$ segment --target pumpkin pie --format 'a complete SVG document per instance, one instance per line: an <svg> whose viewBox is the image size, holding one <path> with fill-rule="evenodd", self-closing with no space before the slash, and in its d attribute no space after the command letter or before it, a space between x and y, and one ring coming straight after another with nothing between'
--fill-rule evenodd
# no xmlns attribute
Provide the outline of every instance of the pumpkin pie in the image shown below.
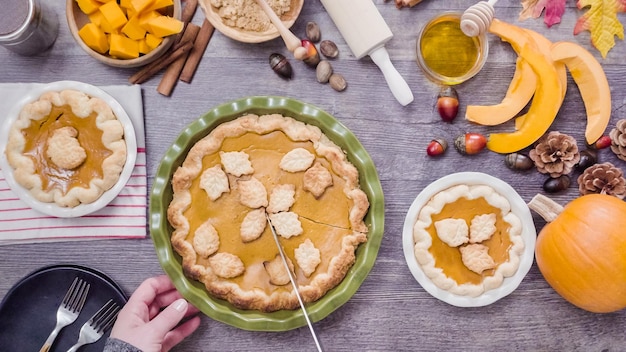
<svg viewBox="0 0 626 352"><path fill-rule="evenodd" d="M367 196L360 188L358 171L339 147L327 138L319 128L279 114L262 115L249 114L219 125L191 147L184 161L172 177L173 198L168 208L168 219L174 230L171 235L172 247L181 255L183 271L190 278L201 282L212 296L226 300L238 308L269 312L284 309L297 309L299 305L266 218L271 218L304 302L316 301L341 282L354 262L356 248L367 240L368 226L363 222L370 205Z"/></svg>
<svg viewBox="0 0 626 352"><path fill-rule="evenodd" d="M34 198L44 203L55 203L62 207L73 207L94 202L106 191L116 184L126 161L127 151L123 126L105 101L75 90L45 92L36 100L24 106L15 122L11 125L5 154L13 170L16 182L28 189Z"/></svg>
<svg viewBox="0 0 626 352"><path fill-rule="evenodd" d="M436 193L422 208L413 227L414 254L424 272L437 287L458 295L476 297L487 291L501 286L505 277L513 276L518 269L524 249L521 220L512 212L509 201L490 186L484 185L457 185Z"/></svg>

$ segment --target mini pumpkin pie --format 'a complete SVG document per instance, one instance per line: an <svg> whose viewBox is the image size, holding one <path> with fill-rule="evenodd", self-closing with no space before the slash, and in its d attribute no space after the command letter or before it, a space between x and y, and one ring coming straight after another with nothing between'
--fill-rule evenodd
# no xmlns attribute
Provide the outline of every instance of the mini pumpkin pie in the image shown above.
<svg viewBox="0 0 626 352"><path fill-rule="evenodd" d="M172 247L182 256L182 264L185 275L203 283L210 295L230 301L235 307L269 312L284 309L297 309L299 305L266 218L270 217L288 259L289 266L298 284L298 289L305 302L316 301L341 282L354 262L356 248L367 240L368 228L363 220L370 206L367 196L360 188L358 171L340 148L326 137L319 128L278 114L260 116L249 114L219 125L191 147L184 161L172 177L173 198L168 208L168 219L174 230L171 236Z"/></svg>
<svg viewBox="0 0 626 352"><path fill-rule="evenodd" d="M414 254L423 271L437 287L458 295L476 297L487 291L501 286L505 277L513 276L518 269L524 249L521 220L512 211L508 200L491 187L484 185L457 185L439 192L430 199L419 212L416 222L413 227Z"/></svg>
<svg viewBox="0 0 626 352"><path fill-rule="evenodd" d="M39 201L47 203L54 203L63 207L71 207L94 202L106 191L115 185L119 178L126 160L127 151L123 127L108 104L101 99L89 96L82 92L71 90L45 92L35 101L25 105L10 129L5 153L17 183L29 190L33 197Z"/></svg>

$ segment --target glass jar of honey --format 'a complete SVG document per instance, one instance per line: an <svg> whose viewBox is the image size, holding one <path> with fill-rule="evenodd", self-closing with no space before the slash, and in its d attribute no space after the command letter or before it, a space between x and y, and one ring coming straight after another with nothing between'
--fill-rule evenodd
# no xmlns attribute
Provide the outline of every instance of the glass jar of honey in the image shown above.
<svg viewBox="0 0 626 352"><path fill-rule="evenodd" d="M486 34L482 33L475 37L468 37L462 31L460 25L461 13L445 12L434 17L423 27L419 33L416 44L417 63L427 77L434 82L447 85L459 84L475 76L482 68L486 62L488 51L488 43Z"/></svg>

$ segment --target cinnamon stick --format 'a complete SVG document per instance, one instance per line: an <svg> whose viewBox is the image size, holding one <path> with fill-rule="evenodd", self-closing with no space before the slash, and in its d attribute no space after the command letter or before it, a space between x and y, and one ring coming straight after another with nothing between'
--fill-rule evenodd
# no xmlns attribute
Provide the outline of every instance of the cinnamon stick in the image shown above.
<svg viewBox="0 0 626 352"><path fill-rule="evenodd" d="M208 45L214 31L213 25L206 19L205 19L195 40L194 45L189 55L180 75L180 80L187 83L190 83L194 75L200 61Z"/></svg>
<svg viewBox="0 0 626 352"><path fill-rule="evenodd" d="M182 38L184 31L193 18L195 14L198 4L198 0L184 0L184 6L181 15L181 20L183 23L183 30L179 33L177 35L175 42L179 42Z"/></svg>
<svg viewBox="0 0 626 352"><path fill-rule="evenodd" d="M193 46L193 42L189 41L178 43L162 58L146 66L137 72L128 79L131 84L140 84L146 81L155 75L167 66L182 56L186 54L191 50Z"/></svg>
<svg viewBox="0 0 626 352"><path fill-rule="evenodd" d="M189 54L191 50L179 57L168 66L156 90L162 95L169 96L177 82ZM180 42L194 42L200 30L200 27L190 22L185 29ZM193 43L191 48L193 50Z"/></svg>

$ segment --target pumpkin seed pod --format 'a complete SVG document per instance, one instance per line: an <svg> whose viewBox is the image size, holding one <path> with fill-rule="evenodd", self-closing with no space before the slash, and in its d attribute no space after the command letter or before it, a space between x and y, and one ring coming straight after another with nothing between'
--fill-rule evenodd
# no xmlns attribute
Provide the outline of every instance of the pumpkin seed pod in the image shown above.
<svg viewBox="0 0 626 352"><path fill-rule="evenodd" d="M505 156L505 164L509 169L516 170L528 170L534 166L534 162L527 156L523 154L519 153L512 153Z"/></svg>
<svg viewBox="0 0 626 352"><path fill-rule="evenodd" d="M448 86L441 89L438 95L437 104L437 109L442 120L446 122L452 122L456 117L458 113L459 108L459 104L458 95L456 91L453 87Z"/></svg>
<svg viewBox="0 0 626 352"><path fill-rule="evenodd" d="M347 87L347 83L345 79L341 74L334 73L330 76L329 81L329 83L332 88L337 91L340 92L346 89Z"/></svg>
<svg viewBox="0 0 626 352"><path fill-rule="evenodd" d="M437 139L430 140L432 141L428 144L426 151L428 156L438 156L443 154L447 149L448 144L445 139L437 138Z"/></svg>
<svg viewBox="0 0 626 352"><path fill-rule="evenodd" d="M333 41L327 40L323 40L320 44L320 50L323 55L328 58L333 59L337 57L339 53L338 47L337 46Z"/></svg>
<svg viewBox="0 0 626 352"><path fill-rule="evenodd" d="M311 42L316 43L321 39L321 33L319 25L315 22L313 21L309 21L311 22L307 22L305 31L306 35L306 36Z"/></svg>
<svg viewBox="0 0 626 352"><path fill-rule="evenodd" d="M571 182L570 177L565 174L555 178L550 177L544 182L543 187L544 191L548 193L554 193L566 190L570 186Z"/></svg>
<svg viewBox="0 0 626 352"><path fill-rule="evenodd" d="M333 73L333 69L332 66L329 61L325 60L321 60L316 69L316 77L318 82L323 84L328 83L328 82L330 78Z"/></svg>
<svg viewBox="0 0 626 352"><path fill-rule="evenodd" d="M466 133L459 136L455 139L454 145L457 150L462 154L466 155L470 155L477 154L485 148L487 142L487 138L481 134L477 133Z"/></svg>
<svg viewBox="0 0 626 352"><path fill-rule="evenodd" d="M269 63L274 72L283 78L287 79L291 79L293 73L292 68L289 62L286 57L281 54L277 53L272 53L269 58Z"/></svg>
<svg viewBox="0 0 626 352"><path fill-rule="evenodd" d="M580 152L580 157L579 161L575 166L576 170L582 171L593 165L597 163L598 159L597 158L597 152L594 150L585 149Z"/></svg>

